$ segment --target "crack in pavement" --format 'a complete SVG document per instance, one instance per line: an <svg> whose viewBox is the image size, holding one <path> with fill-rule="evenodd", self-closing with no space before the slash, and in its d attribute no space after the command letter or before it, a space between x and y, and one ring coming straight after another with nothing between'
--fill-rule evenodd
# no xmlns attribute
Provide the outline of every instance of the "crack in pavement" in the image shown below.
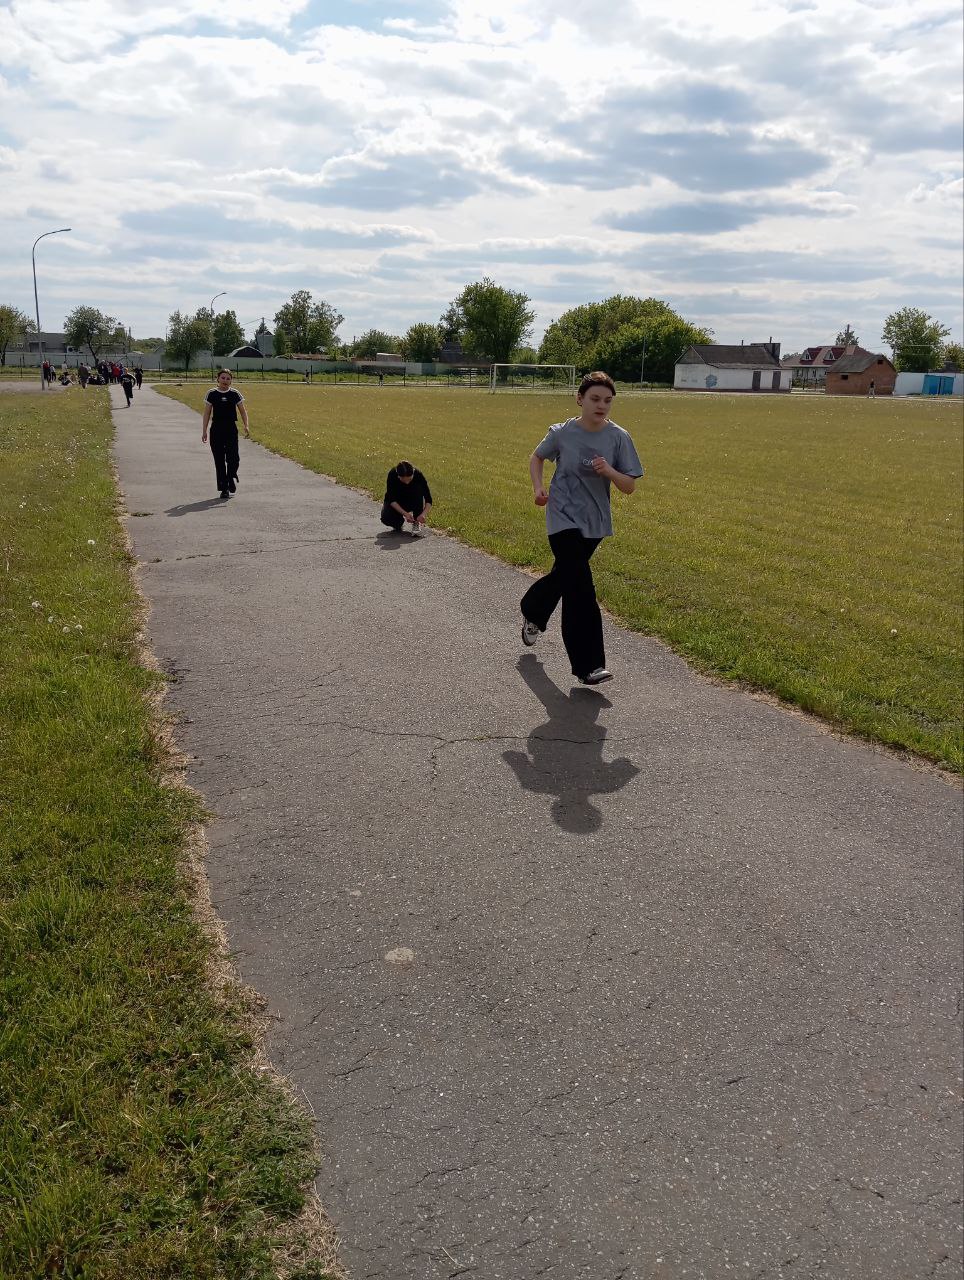
<svg viewBox="0 0 964 1280"><path fill-rule="evenodd" d="M274 554L289 550L303 549L318 545L351 542L370 542L373 536L367 533L306 540L254 548L235 548L223 551L201 552L175 556L168 558L158 557L147 560L138 559L137 563L141 565L150 564L174 563L205 558L225 558Z"/></svg>

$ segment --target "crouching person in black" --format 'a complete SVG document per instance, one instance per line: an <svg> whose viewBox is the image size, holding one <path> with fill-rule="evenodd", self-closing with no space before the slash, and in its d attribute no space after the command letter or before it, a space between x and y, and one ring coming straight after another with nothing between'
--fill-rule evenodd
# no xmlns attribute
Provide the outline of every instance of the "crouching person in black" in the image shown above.
<svg viewBox="0 0 964 1280"><path fill-rule="evenodd" d="M410 527L409 532L415 535L424 533L432 502L431 493L424 475L409 462L402 460L388 473L384 501L380 518L382 523L397 532L401 532L407 523Z"/></svg>

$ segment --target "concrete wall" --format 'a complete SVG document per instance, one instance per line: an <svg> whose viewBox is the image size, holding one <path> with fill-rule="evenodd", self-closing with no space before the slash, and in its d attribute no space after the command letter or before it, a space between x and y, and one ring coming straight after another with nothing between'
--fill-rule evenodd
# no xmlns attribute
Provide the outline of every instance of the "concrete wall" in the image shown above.
<svg viewBox="0 0 964 1280"><path fill-rule="evenodd" d="M674 389L697 390L752 392L753 369L720 369L701 364L680 364L675 366L674 377ZM772 381L775 368L769 367L760 370L760 387L757 394L772 392ZM792 376L788 369L780 369L779 392L789 392Z"/></svg>
<svg viewBox="0 0 964 1280"><path fill-rule="evenodd" d="M138 364L145 370L156 370L161 367L159 357L153 354L127 353L104 353L101 358L133 367ZM89 353L83 353L75 351L49 350L45 349L44 355L58 371L64 362L70 368L77 368L82 362L93 368L94 362ZM38 352L27 353L19 352L14 355L8 350L5 368L39 368L42 362Z"/></svg>
<svg viewBox="0 0 964 1280"><path fill-rule="evenodd" d="M926 374L913 372L902 372L897 375L896 383L893 394L897 396L910 396L922 394L923 385ZM942 377L953 376L953 395L958 396L964 395L964 373L951 375L937 375Z"/></svg>
<svg viewBox="0 0 964 1280"><path fill-rule="evenodd" d="M384 375L386 379L400 378L403 374L414 377L455 372L452 366L443 364L396 361L332 361L266 357L262 359L251 357L213 357L214 369L224 367L239 373L249 371L282 372L287 371L301 379L305 373L335 373L348 376L359 372L367 376ZM210 370L213 364L210 353L202 353L192 359L190 369L195 370ZM183 372L183 361L164 360L164 369L170 372ZM474 371L479 378L488 378L488 368Z"/></svg>

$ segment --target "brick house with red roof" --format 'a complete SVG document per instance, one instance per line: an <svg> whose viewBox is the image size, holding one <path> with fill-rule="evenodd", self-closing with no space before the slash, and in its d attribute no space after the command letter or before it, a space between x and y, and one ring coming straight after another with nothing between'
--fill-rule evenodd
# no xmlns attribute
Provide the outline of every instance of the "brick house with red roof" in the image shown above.
<svg viewBox="0 0 964 1280"><path fill-rule="evenodd" d="M836 345L822 345L806 347L798 356L784 358L782 368L790 370L793 382L805 386L819 386L824 384L828 371L834 368L837 362L853 355L868 355L873 354L854 344L848 346Z"/></svg>

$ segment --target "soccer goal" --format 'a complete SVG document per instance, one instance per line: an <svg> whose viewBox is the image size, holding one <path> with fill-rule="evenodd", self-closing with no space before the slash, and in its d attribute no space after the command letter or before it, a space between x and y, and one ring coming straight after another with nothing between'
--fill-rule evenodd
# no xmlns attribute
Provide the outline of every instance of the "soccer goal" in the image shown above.
<svg viewBox="0 0 964 1280"><path fill-rule="evenodd" d="M492 365L490 387L492 393L505 390L521 391L574 392L576 385L576 367L572 365L540 364L498 363Z"/></svg>

